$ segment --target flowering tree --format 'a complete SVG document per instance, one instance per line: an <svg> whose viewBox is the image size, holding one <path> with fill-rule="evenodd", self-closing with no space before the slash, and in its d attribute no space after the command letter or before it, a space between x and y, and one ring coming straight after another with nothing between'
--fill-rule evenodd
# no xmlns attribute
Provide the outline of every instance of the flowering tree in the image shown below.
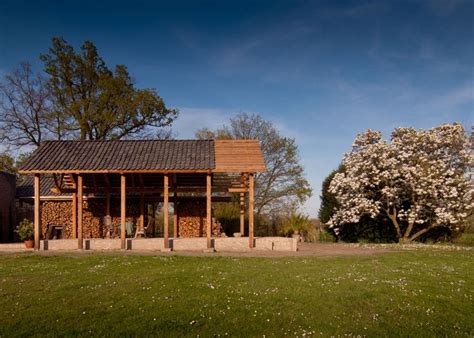
<svg viewBox="0 0 474 338"><path fill-rule="evenodd" d="M411 128L398 128L392 133L391 142L384 141L380 132L369 130L357 137L353 145L352 151L346 155L343 163L347 172L336 174L330 183L330 192L335 195L340 205L330 221L331 226L336 228L342 223L356 223L364 214L374 218L381 214L386 216L393 224L400 242L411 242L435 227L446 227L453 231L459 231L468 214L473 207L473 194L471 184L466 174L474 161L468 149L463 127L458 124L447 124L428 130L418 130Z"/></svg>

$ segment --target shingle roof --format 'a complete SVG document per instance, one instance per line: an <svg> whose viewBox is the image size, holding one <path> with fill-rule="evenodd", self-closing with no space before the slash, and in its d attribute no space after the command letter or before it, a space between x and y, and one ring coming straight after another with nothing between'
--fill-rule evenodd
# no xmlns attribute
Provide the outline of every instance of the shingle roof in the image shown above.
<svg viewBox="0 0 474 338"><path fill-rule="evenodd" d="M214 141L210 140L127 140L123 141L45 141L21 167L19 172L48 172L71 171L97 171L110 172L147 170L151 171L182 170L211 170L215 168L214 147Z"/></svg>
<svg viewBox="0 0 474 338"><path fill-rule="evenodd" d="M16 198L33 197L34 195L34 176L27 176L16 186ZM71 194L65 193L52 192L51 189L55 188L54 178L50 175L45 175L41 178L40 191L40 196L71 196Z"/></svg>

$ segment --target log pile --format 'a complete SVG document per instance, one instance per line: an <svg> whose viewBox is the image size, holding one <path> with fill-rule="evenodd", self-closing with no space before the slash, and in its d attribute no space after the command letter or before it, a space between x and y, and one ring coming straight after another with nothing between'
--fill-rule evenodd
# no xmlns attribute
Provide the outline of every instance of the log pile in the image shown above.
<svg viewBox="0 0 474 338"><path fill-rule="evenodd" d="M178 211L178 229L179 237L206 237L206 200L200 200L180 201ZM212 224L211 237L218 237L222 236L221 225L212 217Z"/></svg>
<svg viewBox="0 0 474 338"><path fill-rule="evenodd" d="M68 201L46 201L42 203L41 210L41 221L42 229L41 227L42 238L46 238L47 233L50 225L54 225L63 226L62 234L63 238L72 238L72 203Z"/></svg>
<svg viewBox="0 0 474 338"><path fill-rule="evenodd" d="M91 200L83 202L83 238L87 239L90 238L120 238L120 202L113 200L111 202L111 213L112 225L110 230L104 225L105 207L105 200ZM72 201L43 201L41 208L42 238L45 238L50 225L63 225L62 238L73 238L72 233ZM137 224L139 216L139 204L134 201L127 201L127 212L126 222L130 222Z"/></svg>

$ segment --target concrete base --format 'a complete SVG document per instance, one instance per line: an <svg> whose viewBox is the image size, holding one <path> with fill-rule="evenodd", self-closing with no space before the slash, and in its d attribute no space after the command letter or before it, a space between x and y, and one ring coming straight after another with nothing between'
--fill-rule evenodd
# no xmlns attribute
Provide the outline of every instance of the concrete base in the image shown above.
<svg viewBox="0 0 474 338"><path fill-rule="evenodd" d="M40 241L40 249L45 250L77 250L78 248L78 240L76 239L59 239L57 240L46 240Z"/></svg>
<svg viewBox="0 0 474 338"><path fill-rule="evenodd" d="M297 239L293 238L279 237L262 237L255 239L255 250L270 251L293 251L293 252L297 251Z"/></svg>
<svg viewBox="0 0 474 338"><path fill-rule="evenodd" d="M202 251L206 249L207 249L207 238L200 237L198 238L182 238L174 239L173 242L173 251Z"/></svg>
<svg viewBox="0 0 474 338"><path fill-rule="evenodd" d="M88 239L84 240L84 249L89 250L120 250L121 248L121 240L119 239Z"/></svg>
<svg viewBox="0 0 474 338"><path fill-rule="evenodd" d="M164 239L162 238L139 238L137 239L132 239L130 240L131 244L131 250L140 250L155 251L159 251L164 249Z"/></svg>
<svg viewBox="0 0 474 338"><path fill-rule="evenodd" d="M276 237L265 237L255 238L254 242L255 246L252 250L249 247L249 237L223 237L211 239L211 249L207 245L207 240L204 236L199 238L182 238L174 239L170 238L169 243L169 248L165 248L164 242L164 238L151 238L127 239L127 250L158 251L166 252L175 251L224 252L248 252L253 250L258 251L280 251L293 252L297 251L297 246L298 242L296 238ZM86 250L121 250L121 239L85 239L83 248ZM40 242L40 250L78 250L78 239L60 239L58 240L45 240ZM24 243L16 243L3 245L4 249L17 250L24 248Z"/></svg>
<svg viewBox="0 0 474 338"><path fill-rule="evenodd" d="M0 251L17 251L30 250L34 250L32 249L27 249L24 243L22 242L20 243L1 243L0 246Z"/></svg>
<svg viewBox="0 0 474 338"><path fill-rule="evenodd" d="M214 247L217 252L241 252L250 251L249 242L249 237L229 237L225 238L214 238Z"/></svg>

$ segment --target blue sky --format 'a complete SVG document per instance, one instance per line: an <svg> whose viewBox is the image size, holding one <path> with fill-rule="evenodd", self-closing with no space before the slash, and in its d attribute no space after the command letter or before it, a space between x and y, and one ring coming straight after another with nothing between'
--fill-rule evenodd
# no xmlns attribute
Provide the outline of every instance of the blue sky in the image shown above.
<svg viewBox="0 0 474 338"><path fill-rule="evenodd" d="M474 1L340 1L164 1L121 1L4 1L0 2L0 75L10 71L21 61L30 61L38 70L42 67L37 55L47 51L52 36L61 36L76 46L87 39L92 40L109 65L120 63L127 65L138 87L155 87L169 106L180 108L181 114L174 127L179 138L192 138L196 129L206 126L212 128L219 127L237 112L255 112L274 122L284 135L296 138L308 179L314 188L314 195L304 207L313 217L318 212L321 181L337 165L357 134L369 128L380 130L387 136L393 128L400 126L427 128L446 122L461 122L467 129L474 124Z"/></svg>

